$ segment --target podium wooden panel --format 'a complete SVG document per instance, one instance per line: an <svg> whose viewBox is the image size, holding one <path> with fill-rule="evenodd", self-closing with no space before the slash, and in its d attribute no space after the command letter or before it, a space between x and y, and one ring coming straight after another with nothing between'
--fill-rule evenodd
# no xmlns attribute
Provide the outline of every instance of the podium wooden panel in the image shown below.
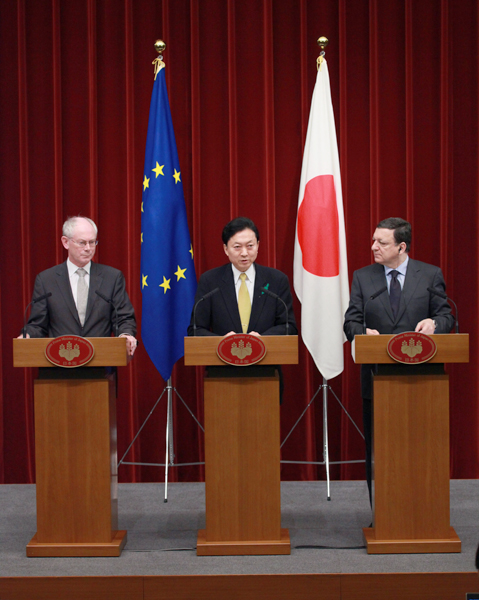
<svg viewBox="0 0 479 600"><path fill-rule="evenodd" d="M363 529L369 554L397 553L448 553L461 551L461 541L450 524L449 459L449 378L447 374L440 374L426 363L416 375L408 365L403 365L395 372L373 376L373 498L374 521L373 527ZM373 363L391 365L402 365L389 357L386 346L392 335L370 336L355 337L355 362L360 363ZM430 363L457 362L468 362L468 335L450 334L433 336L439 351Z"/></svg>
<svg viewBox="0 0 479 600"><path fill-rule="evenodd" d="M111 378L89 378L89 366L120 366L127 365L126 340L122 338L89 338L95 348L95 358L82 369L84 378L71 378L73 369L65 369L65 378L39 378L34 381L36 476L37 518L37 532L27 546L27 556L119 556L126 542L126 531L118 531L117 492L117 469L115 385ZM52 366L45 358L44 351L49 339L15 339L14 344L14 366L45 367Z"/></svg>
<svg viewBox="0 0 479 600"><path fill-rule="evenodd" d="M229 367L237 372L239 376L206 376L204 386L205 418L205 470L206 528L198 532L197 555L255 555L290 554L290 542L288 529L281 529L280 465L280 429L279 378L277 373L273 376L249 376L253 367ZM258 365L297 364L298 348L297 336L266 336L262 338L267 348L267 355ZM217 357L216 349L221 337L185 338L185 364L224 365Z"/></svg>

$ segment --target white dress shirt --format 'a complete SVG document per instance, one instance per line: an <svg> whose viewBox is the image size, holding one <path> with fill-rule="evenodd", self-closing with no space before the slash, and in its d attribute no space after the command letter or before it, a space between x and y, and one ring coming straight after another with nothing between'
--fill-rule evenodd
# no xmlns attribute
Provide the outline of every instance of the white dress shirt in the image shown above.
<svg viewBox="0 0 479 600"><path fill-rule="evenodd" d="M79 276L76 271L79 267L75 265L67 258L67 266L69 275L69 279L75 304L77 307L77 292ZM90 272L91 266L91 260L87 265L83 267L86 272L85 278L85 282L88 289L89 287Z"/></svg>
<svg viewBox="0 0 479 600"><path fill-rule="evenodd" d="M253 263L246 272L246 277L245 282L250 296L251 304L253 303L253 299L255 279L255 268ZM236 294L237 300L238 298L239 290L241 285L241 281L240 277L241 273L233 264L231 264L233 272Z"/></svg>

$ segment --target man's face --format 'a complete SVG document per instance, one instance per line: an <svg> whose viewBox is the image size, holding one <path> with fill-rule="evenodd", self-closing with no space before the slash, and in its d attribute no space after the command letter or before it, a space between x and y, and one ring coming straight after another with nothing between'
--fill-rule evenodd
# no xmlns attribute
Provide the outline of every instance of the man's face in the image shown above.
<svg viewBox="0 0 479 600"><path fill-rule="evenodd" d="M226 254L233 265L241 272L245 272L255 261L258 253L259 245L254 232L250 229L246 229L239 232L230 238L227 244L223 246Z"/></svg>
<svg viewBox="0 0 479 600"><path fill-rule="evenodd" d="M405 249L407 245L403 242L400 244L396 244L394 236L394 231L389 229L377 228L374 233L373 238L372 250L375 262L390 268L396 268L405 260L406 256Z"/></svg>
<svg viewBox="0 0 479 600"><path fill-rule="evenodd" d="M63 235L61 239L63 245L68 251L68 257L72 263L78 267L83 267L88 264L95 254L96 248L95 242L96 238L95 230L89 222L83 219L78 219L71 239ZM89 242L85 246L83 242Z"/></svg>

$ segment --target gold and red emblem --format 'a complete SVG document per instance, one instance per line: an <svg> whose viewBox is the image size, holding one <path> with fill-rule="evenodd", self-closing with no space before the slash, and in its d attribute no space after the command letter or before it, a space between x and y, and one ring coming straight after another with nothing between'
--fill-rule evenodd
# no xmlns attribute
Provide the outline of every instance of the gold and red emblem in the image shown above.
<svg viewBox="0 0 479 600"><path fill-rule="evenodd" d="M407 364L419 364L427 362L433 358L438 350L432 336L427 335L415 332L405 332L392 337L389 341L387 347L387 351L390 357L395 361Z"/></svg>
<svg viewBox="0 0 479 600"><path fill-rule="evenodd" d="M263 359L266 353L266 346L260 337L247 334L235 334L222 339L218 345L216 350L219 358L226 363L236 366L245 366L257 363Z"/></svg>
<svg viewBox="0 0 479 600"><path fill-rule="evenodd" d="M45 348L45 355L48 361L57 366L68 368L75 368L86 364L91 361L94 355L94 347L88 339L78 336L70 335L66 335L52 339Z"/></svg>

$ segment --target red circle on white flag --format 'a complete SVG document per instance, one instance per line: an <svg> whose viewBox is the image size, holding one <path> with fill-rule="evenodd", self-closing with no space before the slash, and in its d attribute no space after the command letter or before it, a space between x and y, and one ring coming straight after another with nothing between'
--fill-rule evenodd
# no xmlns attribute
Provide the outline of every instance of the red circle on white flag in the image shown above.
<svg viewBox="0 0 479 600"><path fill-rule="evenodd" d="M320 175L308 181L305 187L303 200L298 210L298 239L302 253L302 262L304 269L314 275L324 277L335 277L339 275L340 254L339 249L339 222L334 181L333 175Z"/></svg>

